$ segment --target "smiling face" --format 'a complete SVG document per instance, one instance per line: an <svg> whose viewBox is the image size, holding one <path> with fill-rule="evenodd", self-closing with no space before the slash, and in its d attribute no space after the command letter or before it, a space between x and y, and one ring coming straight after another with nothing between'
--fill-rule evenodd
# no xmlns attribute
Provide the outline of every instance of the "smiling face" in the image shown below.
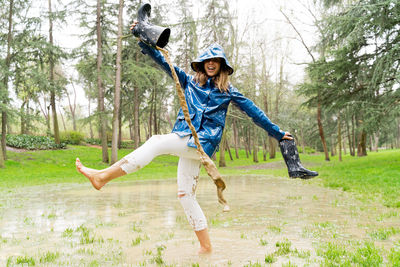
<svg viewBox="0 0 400 267"><path fill-rule="evenodd" d="M222 62L221 58L212 58L204 61L204 68L207 75L207 76L212 77L213 77L219 74L221 67L221 62Z"/></svg>

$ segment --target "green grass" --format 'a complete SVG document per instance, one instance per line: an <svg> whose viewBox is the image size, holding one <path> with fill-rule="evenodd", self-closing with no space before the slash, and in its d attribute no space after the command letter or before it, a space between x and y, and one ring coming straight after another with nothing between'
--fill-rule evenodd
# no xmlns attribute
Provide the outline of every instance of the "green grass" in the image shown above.
<svg viewBox="0 0 400 267"><path fill-rule="evenodd" d="M286 255L290 253L291 251L291 242L289 240L285 239L286 240L276 242L275 246L278 248L276 252L275 253L280 256L281 255Z"/></svg>
<svg viewBox="0 0 400 267"><path fill-rule="evenodd" d="M35 260L33 257L23 256L17 256L19 257L15 257L15 261L14 262L14 257L9 257L7 260L7 266L13 266L17 265L24 266L35 266L36 264Z"/></svg>
<svg viewBox="0 0 400 267"><path fill-rule="evenodd" d="M388 259L389 257L390 266L400 266L400 241L398 241L396 245L391 249Z"/></svg>
<svg viewBox="0 0 400 267"><path fill-rule="evenodd" d="M40 263L50 263L56 261L57 258L59 258L60 254L59 252L55 252L55 253L49 251L45 253L40 259Z"/></svg>
<svg viewBox="0 0 400 267"><path fill-rule="evenodd" d="M370 237L374 239L375 240L381 240L381 241L389 239L390 237L399 233L400 233L400 228L388 227L390 228L383 228L377 229L369 233Z"/></svg>
<svg viewBox="0 0 400 267"><path fill-rule="evenodd" d="M13 188L23 186L29 186L60 183L85 183L88 181L80 174L76 172L75 165L75 160L78 156L85 166L96 169L102 169L108 167L108 164L101 162L101 149L90 147L69 145L67 150L30 151L21 153L11 152L7 153L8 159L5 164L6 168L0 170L0 188ZM139 180L176 178L176 170L178 161L178 157L169 155L163 155L157 157L148 165L139 171L120 178L119 181L134 180ZM226 160L229 167L219 169L222 175L235 175L258 174L259 172L255 170L237 169L238 166L254 165L251 157L246 158L244 151L240 151L240 159L235 159L231 162L227 154ZM119 159L133 151L130 149L121 149L118 153ZM284 176L287 170L274 170L269 173L273 175L276 171ZM207 176L206 172L202 168L201 176ZM261 160L259 164L266 163L262 161L262 155L260 151L259 156ZM275 161L279 161L282 159L278 157Z"/></svg>
<svg viewBox="0 0 400 267"><path fill-rule="evenodd" d="M321 166L317 168L320 172L325 186L333 188L340 188L346 191L350 191L360 193L370 198L374 196L381 200L387 207L400 207L400 196L398 193L400 190L400 150L386 150L388 151L370 152L368 156L364 157L353 157L346 155L340 163L336 157L329 162L321 162Z"/></svg>
<svg viewBox="0 0 400 267"><path fill-rule="evenodd" d="M68 146L68 149L64 150L36 151L32 151L20 153L11 152L7 152L8 158L5 169L0 169L0 188L13 188L23 186L29 186L60 183L87 183L87 180L75 170L75 158L79 157L85 166L96 169L102 169L108 167L109 165L101 162L101 150L96 148L81 146ZM120 178L119 181L129 180L162 179L175 177L178 158L171 156L159 156L148 165L138 172ZM132 151L128 149L123 149L119 151L119 159Z"/></svg>
<svg viewBox="0 0 400 267"><path fill-rule="evenodd" d="M343 161L339 162L337 157L331 157L331 161L325 162L323 154L300 154L301 160L304 166L310 169L318 171L320 175L311 181L321 182L324 186L358 193L364 195L366 199L371 198L371 191L374 198L389 207L400 207L400 161L400 150L384 150L377 152L371 152L365 157L352 157L348 155L343 155ZM101 162L101 149L83 146L69 146L66 150L32 151L20 153L8 152L8 158L5 169L0 169L0 189L49 184L70 183L87 183L86 179L75 170L75 158L79 157L86 166L95 169L101 169L110 166ZM259 163L254 163L251 156L247 159L242 149L239 154L239 159L230 160L228 153L226 153L226 159L227 167L218 168L223 176L245 176L255 175L288 177L286 168L279 152L276 158L263 161L262 152L259 152ZM139 171L120 178L117 181L160 179L175 179L178 157L168 155L164 155L156 158L148 165ZM121 149L118 154L120 158L130 153L132 149ZM200 175L206 177L207 175L203 167ZM270 167L264 163L279 162L280 164L274 163ZM244 166L258 165L258 168ZM217 159L220 157L217 152Z"/></svg>
<svg viewBox="0 0 400 267"><path fill-rule="evenodd" d="M380 250L372 243L366 242L362 244L357 244L354 246L347 244L329 243L323 244L321 248L317 252L318 255L322 257L321 266L382 266L383 260L382 256L380 254ZM392 262L396 262L395 258Z"/></svg>

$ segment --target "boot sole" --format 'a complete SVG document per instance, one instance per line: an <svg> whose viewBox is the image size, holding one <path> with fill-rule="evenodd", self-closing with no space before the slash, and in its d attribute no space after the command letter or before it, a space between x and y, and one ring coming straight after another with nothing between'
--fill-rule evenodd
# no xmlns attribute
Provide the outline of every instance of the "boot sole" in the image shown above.
<svg viewBox="0 0 400 267"><path fill-rule="evenodd" d="M304 179L311 179L317 176L318 176L318 174L314 175L304 175L306 174L296 173L297 172L289 174L289 177L293 179L297 178Z"/></svg>

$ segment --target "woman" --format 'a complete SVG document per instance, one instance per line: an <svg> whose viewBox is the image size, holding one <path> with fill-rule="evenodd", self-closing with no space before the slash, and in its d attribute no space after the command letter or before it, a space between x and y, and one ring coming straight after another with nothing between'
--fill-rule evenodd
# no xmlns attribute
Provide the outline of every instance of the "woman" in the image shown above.
<svg viewBox="0 0 400 267"><path fill-rule="evenodd" d="M215 152L221 140L224 127L227 110L230 102L234 102L242 110L259 126L267 131L269 135L279 140L293 140L288 132L281 131L278 126L272 123L262 110L257 107L252 101L245 97L229 83L229 77L234 71L227 59L221 46L217 44L212 44L190 65L196 74L194 76L186 74L182 69L175 67L181 85L184 90L192 123L196 129L201 144L205 152L211 157ZM87 177L95 188L99 190L107 183L113 179L138 170L148 164L155 157L162 154L172 154L179 157L177 182L178 186L178 197L190 224L193 228L200 244L199 253L210 253L212 249L207 228L207 222L203 212L196 199L195 192L201 164L191 132L180 109L171 134L153 136L140 147L107 169L101 170L95 170L83 166L78 157L76 161L77 170ZM161 52L139 41L143 53L147 54L171 76L171 71ZM134 23L131 28L136 27Z"/></svg>

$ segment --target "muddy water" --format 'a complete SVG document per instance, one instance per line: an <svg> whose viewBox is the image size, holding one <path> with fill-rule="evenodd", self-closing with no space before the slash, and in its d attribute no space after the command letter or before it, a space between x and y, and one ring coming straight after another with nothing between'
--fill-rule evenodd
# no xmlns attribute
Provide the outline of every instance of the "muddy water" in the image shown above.
<svg viewBox="0 0 400 267"><path fill-rule="evenodd" d="M20 190L0 192L0 267L22 258L32 258L37 265L47 265L150 266L161 264L180 266L190 266L195 263L201 266L241 266L251 263L264 263L266 255L274 254L276 267L289 262L299 265L319 265L320 259L317 255L319 244L333 240L354 241L371 240L369 233L375 229L385 227L399 227L398 219L387 215L390 211L378 205L356 199L354 195L320 187L313 182L269 177L224 177L227 184L226 197L233 211L224 214L218 204L214 185L209 178L203 177L198 184L197 197L208 219L211 238L215 252L207 256L197 256L198 243L186 219L176 195L177 186L175 180L140 182L113 182L100 191L93 190L89 184L57 185L24 188ZM289 244L291 253L279 253L283 243ZM379 245L390 247L394 241L388 240Z"/></svg>

